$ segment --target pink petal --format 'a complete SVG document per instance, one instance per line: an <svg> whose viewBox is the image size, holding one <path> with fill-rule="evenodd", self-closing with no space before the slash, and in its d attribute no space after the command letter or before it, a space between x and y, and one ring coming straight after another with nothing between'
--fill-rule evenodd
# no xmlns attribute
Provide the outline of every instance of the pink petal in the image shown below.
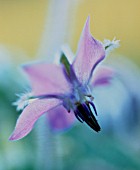
<svg viewBox="0 0 140 170"><path fill-rule="evenodd" d="M110 83L110 82L114 76L115 74L115 72L112 68L100 66L95 72L95 75L94 73L91 81L91 85L95 87L95 86L104 85L109 85Z"/></svg>
<svg viewBox="0 0 140 170"><path fill-rule="evenodd" d="M81 83L87 83L91 77L93 71L96 66L100 61L104 59L105 55L105 51L103 45L97 40L93 38L90 32L89 26L90 18L88 17L86 22L82 33L81 36L78 47L77 56L74 62L73 63L73 67L75 72L78 79Z"/></svg>
<svg viewBox="0 0 140 170"><path fill-rule="evenodd" d="M41 100L37 100L27 106L23 111L18 119L15 129L13 133L9 139L10 140L18 140L22 138L28 134L32 129L34 125L34 124L41 115L53 108L61 104L59 99L43 99Z"/></svg>
<svg viewBox="0 0 140 170"><path fill-rule="evenodd" d="M52 94L58 94L71 91L70 90L70 85L66 79L61 66L58 66L54 64L40 63L36 64L27 65L23 66L24 70L28 75L31 82L31 84L34 96L35 95Z"/></svg>
<svg viewBox="0 0 140 170"><path fill-rule="evenodd" d="M54 109L50 110L48 114L47 115L51 130L55 132L58 131L63 131L71 127L73 126L71 125L73 125L75 121L75 117L73 113L73 112L68 113L66 109L62 106L59 106Z"/></svg>

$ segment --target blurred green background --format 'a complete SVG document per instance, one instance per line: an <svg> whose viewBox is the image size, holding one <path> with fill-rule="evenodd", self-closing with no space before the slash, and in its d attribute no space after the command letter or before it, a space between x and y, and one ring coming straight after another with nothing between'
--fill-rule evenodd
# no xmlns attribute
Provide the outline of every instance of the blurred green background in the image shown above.
<svg viewBox="0 0 140 170"><path fill-rule="evenodd" d="M0 0L0 61L1 65L0 70L0 170L27 170L54 169L63 170L67 169L82 170L127 170L140 170L140 152L139 117L140 110L139 107L139 73L140 61L139 57L140 53L139 49L140 39L140 12L139 8L140 4L140 0L119 0L117 1L105 0L41 0L4 0ZM13 130L17 119L20 114L12 104L17 98L15 94L24 92L28 82L26 78L19 68L20 65L29 61L44 59L49 61L53 61L55 52L59 49L62 44L68 43L75 54L78 42L83 26L88 15L91 17L91 31L94 37L102 41L106 38L111 39L115 37L121 40L121 45L119 49L115 50L111 57L118 55L124 56L135 64L122 64L122 71L126 69L127 84L135 84L136 86L127 91L125 85L119 86L119 91L123 90L130 100L125 100L120 92L119 100L125 102L123 109L118 103L114 97L113 103L116 107L121 107L121 110L116 119L115 115L106 116L106 112L111 112L107 110L104 114L105 120L101 120L103 129L99 134L96 134L85 125L79 123L66 133L62 134L52 134L48 127L42 130L42 121L38 122L33 131L25 138L16 142L9 142L8 138ZM107 109L110 102L106 100L107 96L103 96L102 99ZM106 95L112 95L116 89L113 90L109 94L106 90ZM127 112L125 119L121 114ZM130 109L130 102L134 103ZM133 72L134 67L137 71ZM112 110L115 112L115 106ZM131 76L128 75L131 71ZM131 96L127 95L128 92ZM133 105L137 103L137 106ZM125 124L123 127L121 124ZM44 133L39 131L45 131Z"/></svg>

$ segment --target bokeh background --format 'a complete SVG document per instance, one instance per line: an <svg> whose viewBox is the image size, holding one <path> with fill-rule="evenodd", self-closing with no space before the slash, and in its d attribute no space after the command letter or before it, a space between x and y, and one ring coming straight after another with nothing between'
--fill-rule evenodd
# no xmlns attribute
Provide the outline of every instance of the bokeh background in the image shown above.
<svg viewBox="0 0 140 170"><path fill-rule="evenodd" d="M140 39L140 12L139 8L140 4L139 0L120 0L116 1L106 0L30 0L4 0L0 0L0 93L0 170L21 170L60 169L103 170L101 169L114 170L140 170L140 137L139 133L140 95L139 89L140 85L140 74L139 70L140 64L140 53L139 49ZM102 130L100 134L95 133L85 125L78 123L70 130L66 133L54 134L50 131L48 127L42 129L42 119L40 119L32 132L25 138L16 142L9 142L8 138L14 128L15 123L20 113L16 109L12 104L17 98L15 94L24 92L28 85L28 81L20 69L21 64L36 60L45 60L52 62L55 54L60 48L62 44L68 44L75 54L78 42L83 26L88 15L91 17L91 32L96 38L102 41L106 38L111 40L115 37L121 40L121 46L117 49L106 59L105 63L112 66L118 71L119 77L114 80L111 87L99 88L95 91L97 98L96 102L99 113L99 121L101 122Z"/></svg>

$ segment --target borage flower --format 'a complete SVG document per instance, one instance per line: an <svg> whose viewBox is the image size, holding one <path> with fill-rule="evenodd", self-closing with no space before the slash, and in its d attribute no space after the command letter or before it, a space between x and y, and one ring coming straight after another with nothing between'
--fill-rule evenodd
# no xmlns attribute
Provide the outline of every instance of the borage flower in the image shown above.
<svg viewBox="0 0 140 170"><path fill-rule="evenodd" d="M93 87L100 85L108 84L113 75L112 70L106 67L101 66L97 69L95 74L93 74L97 65L105 58L105 48L103 44L99 41L93 38L90 32L89 26L89 22L90 18L88 17L86 22L80 39L77 53L76 57L72 63L69 62L64 53L61 56L60 65L44 63L40 63L29 65L23 66L24 71L27 73L31 82L32 92L32 102L27 102L28 104L24 109L20 116L18 120L14 131L9 140L17 140L27 135L32 129L35 123L39 117L47 112L48 117L50 124L53 129L60 130L70 127L75 121L75 117L81 122L86 122L91 128L97 132L100 131L100 127L96 119L97 113L96 108L93 101L92 91ZM30 96L28 100L30 101Z"/></svg>

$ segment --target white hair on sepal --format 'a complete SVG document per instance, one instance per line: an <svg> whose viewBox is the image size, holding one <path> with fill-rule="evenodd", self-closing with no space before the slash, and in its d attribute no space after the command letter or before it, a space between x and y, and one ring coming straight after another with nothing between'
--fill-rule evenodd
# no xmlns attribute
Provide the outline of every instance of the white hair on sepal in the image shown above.
<svg viewBox="0 0 140 170"><path fill-rule="evenodd" d="M114 37L112 41L107 39L104 39L103 43L104 49L105 47L106 55L107 55L116 48L118 48L120 45L120 40L116 40L116 37Z"/></svg>
<svg viewBox="0 0 140 170"><path fill-rule="evenodd" d="M15 95L19 97L17 101L13 102L12 105L16 106L16 110L19 111L23 110L27 105L31 103L35 100L37 99L33 99L32 96L33 96L31 92L24 92L26 93L17 94Z"/></svg>

